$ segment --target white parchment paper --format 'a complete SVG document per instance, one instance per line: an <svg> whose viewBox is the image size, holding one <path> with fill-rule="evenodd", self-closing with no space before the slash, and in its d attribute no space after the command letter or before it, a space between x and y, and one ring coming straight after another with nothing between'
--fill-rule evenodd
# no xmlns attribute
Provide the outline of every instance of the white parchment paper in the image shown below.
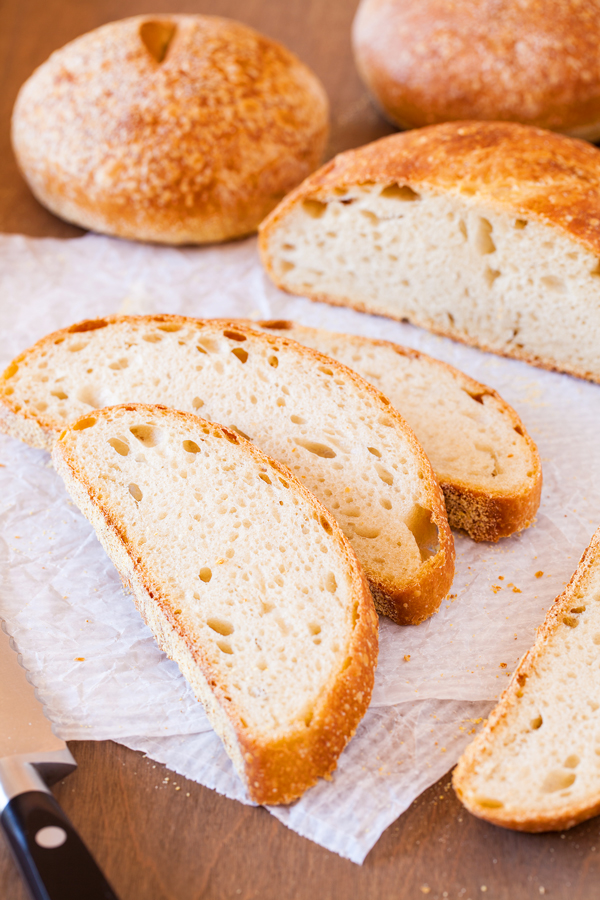
<svg viewBox="0 0 600 900"><path fill-rule="evenodd" d="M436 616L417 628L402 628L382 618L379 667L371 707L346 751L331 782L323 781L292 806L270 810L290 828L359 863L384 829L454 762L505 685L520 656L529 647L550 603L571 575L600 518L600 386L483 353L406 325L288 296L275 289L261 270L254 239L215 248L176 249L136 244L90 235L71 241L0 236L0 367L44 334L83 318L114 312L292 318L307 324L394 340L444 359L498 390L517 410L540 449L544 471L543 500L536 525L520 535L489 546L456 535L457 568L453 591ZM159 651L85 519L71 503L46 454L0 435L0 613L17 642L58 734L67 739L115 739L144 752L179 772L244 803L248 801L227 756L175 664Z"/></svg>

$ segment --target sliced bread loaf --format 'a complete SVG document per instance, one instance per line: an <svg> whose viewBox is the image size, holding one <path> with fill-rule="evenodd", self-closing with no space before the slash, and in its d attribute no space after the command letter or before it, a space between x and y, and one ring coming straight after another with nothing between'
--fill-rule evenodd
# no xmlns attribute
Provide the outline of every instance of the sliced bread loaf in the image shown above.
<svg viewBox="0 0 600 900"><path fill-rule="evenodd" d="M461 341L549 368L600 382L600 359L597 350L600 327L600 150L581 141L515 123L461 122L433 126L392 136L337 156L286 197L261 226L261 254L267 270L277 285L291 293L409 321Z"/></svg>
<svg viewBox="0 0 600 900"><path fill-rule="evenodd" d="M594 536L569 584L550 609L533 647L522 659L498 705L491 714L484 728L460 759L454 773L454 787L461 800L470 812L495 824L518 830L535 832L568 828L600 812L600 558L600 528Z"/></svg>
<svg viewBox="0 0 600 900"><path fill-rule="evenodd" d="M451 366L417 351L390 342L306 327L292 321L259 322L258 327L277 334L283 334L336 359L356 371L385 394L410 425L430 460L443 491L450 525L464 530L476 541L494 541L530 526L539 506L542 482L542 471L538 452L516 412L492 389L475 381Z"/></svg>
<svg viewBox="0 0 600 900"><path fill-rule="evenodd" d="M239 322L188 319L175 316L129 317L115 316L78 324L46 337L11 363L0 381L0 428L36 446L49 447L63 427L91 409L127 402L151 402L198 414L227 426L255 442L265 453L285 464L336 517L364 567L379 610L402 624L416 624L435 612L451 586L454 568L454 547L441 492L428 460L413 433L386 397L345 366L287 338L260 333Z"/></svg>
<svg viewBox="0 0 600 900"><path fill-rule="evenodd" d="M289 803L331 770L369 705L377 656L377 618L361 568L334 518L287 470L230 430L185 413L160 407L130 405L105 409L77 420L60 435L53 448L53 462L77 505L89 519L162 649L177 662L205 709L253 800L259 803Z"/></svg>

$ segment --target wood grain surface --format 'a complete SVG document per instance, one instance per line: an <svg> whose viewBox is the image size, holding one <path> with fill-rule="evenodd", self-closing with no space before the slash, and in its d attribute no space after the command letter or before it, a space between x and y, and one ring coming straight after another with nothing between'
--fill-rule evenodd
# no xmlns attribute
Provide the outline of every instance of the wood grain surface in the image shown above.
<svg viewBox="0 0 600 900"><path fill-rule="evenodd" d="M600 820L594 819L564 834L530 835L507 832L477 820L464 811L451 790L448 775L429 790L384 834L361 868L292 833L262 809L248 808L177 776L143 756L111 742L74 742L69 745L80 767L54 791L123 900L346 900L370 900L396 898L523 900L547 895L552 900L586 900L600 896ZM0 231L40 236L71 237L83 233L53 217L34 201L18 172L10 147L9 118L16 94L23 81L52 51L80 34L113 19L148 12L202 12L234 17L285 43L319 74L332 102L332 132L328 155L390 133L392 129L374 111L355 73L350 48L350 27L357 0L166 0L149 5L141 0L3 0L0 6ZM27 895L5 845L0 838L0 900L26 900Z"/></svg>

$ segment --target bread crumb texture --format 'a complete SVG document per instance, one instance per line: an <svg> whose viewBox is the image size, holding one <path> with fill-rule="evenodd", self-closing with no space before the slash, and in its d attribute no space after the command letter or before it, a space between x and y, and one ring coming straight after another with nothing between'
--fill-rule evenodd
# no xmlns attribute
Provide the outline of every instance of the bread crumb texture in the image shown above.
<svg viewBox="0 0 600 900"><path fill-rule="evenodd" d="M31 76L20 91L13 114L12 139L18 162L36 198L59 216L87 228L130 238L174 243L218 241L250 233L283 196L318 166L328 133L328 100L315 75L284 47L235 21L200 15L175 15L154 17L140 16L111 23L84 35L52 54Z"/></svg>
<svg viewBox="0 0 600 900"><path fill-rule="evenodd" d="M161 647L175 659L201 701L253 799L260 803L287 803L330 772L369 704L377 655L377 618L361 568L334 518L285 469L231 431L185 413L158 407L128 405L96 412L77 420L56 442L52 459L77 504L91 521Z"/></svg>
<svg viewBox="0 0 600 900"><path fill-rule="evenodd" d="M484 728L462 756L454 773L454 788L469 811L496 824L513 829L533 832L568 828L600 812L600 702L599 698L600 594L600 533L599 529L595 534L567 588L554 602L538 634L537 641L518 666L508 687Z"/></svg>
<svg viewBox="0 0 600 900"><path fill-rule="evenodd" d="M261 252L266 269L280 288L316 299L405 320L481 348L600 382L597 348L600 337L600 150L587 143L535 128L509 123L466 122L440 125L392 136L338 156L291 193L261 226Z"/></svg>
<svg viewBox="0 0 600 900"><path fill-rule="evenodd" d="M309 328L292 322L274 321L258 323L264 330L283 334L332 357L353 369L387 396L412 428L431 462L444 494L450 526L463 529L475 540L495 541L531 525L538 508L541 494L542 470L538 452L516 412L492 389L475 381L452 367L417 351L385 341Z"/></svg>
<svg viewBox="0 0 600 900"><path fill-rule="evenodd" d="M365 569L380 611L404 624L416 624L434 613L451 586L454 570L454 547L441 492L428 459L413 434L387 398L345 366L284 336L260 333L237 321L201 320L175 316L111 317L80 323L48 336L12 362L0 380L0 428L37 446L51 447L55 438L68 423L98 408L129 402L155 402L221 423L284 464L334 515Z"/></svg>
<svg viewBox="0 0 600 900"><path fill-rule="evenodd" d="M600 12L599 0L518 0L435 0L362 0L353 25L353 44L359 72L386 116L402 127L413 128L441 122L470 119L513 121L564 132L595 141L600 135L600 60L597 50L597 23Z"/></svg>

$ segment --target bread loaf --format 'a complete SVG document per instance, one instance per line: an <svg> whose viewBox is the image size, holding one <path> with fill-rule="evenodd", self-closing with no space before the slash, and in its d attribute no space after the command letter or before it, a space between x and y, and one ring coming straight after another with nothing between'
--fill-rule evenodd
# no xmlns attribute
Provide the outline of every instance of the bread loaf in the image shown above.
<svg viewBox="0 0 600 900"><path fill-rule="evenodd" d="M600 136L600 59L597 51L599 0L543 0L444 0L362 0L353 24L353 41L356 63L363 80L387 118L404 129L464 119L516 121L597 141Z"/></svg>
<svg viewBox="0 0 600 900"><path fill-rule="evenodd" d="M600 733L598 729L600 680L598 665L600 637L600 528L595 534L568 586L550 608L533 647L522 659L498 705L491 714L484 728L460 759L454 773L454 786L461 800L470 812L495 824L518 830L535 832L568 828L600 812Z"/></svg>
<svg viewBox="0 0 600 900"><path fill-rule="evenodd" d="M600 382L600 359L596 347L600 326L600 151L589 144L553 133L510 123L470 123L440 125L396 135L339 155L289 195L261 226L261 251L264 264L277 285L286 291L418 324L436 332L491 351Z"/></svg>
<svg viewBox="0 0 600 900"><path fill-rule="evenodd" d="M476 541L495 541L530 526L540 503L542 471L538 452L517 414L495 391L475 381L453 367L414 350L385 341L305 327L293 322L273 321L257 323L257 327L284 335L336 359L356 371L389 398L414 431L431 463L444 494L449 525L465 530Z"/></svg>
<svg viewBox="0 0 600 900"><path fill-rule="evenodd" d="M87 411L120 403L149 401L200 415L227 426L255 442L263 452L285 464L336 517L365 570L379 610L402 624L416 624L434 613L451 586L454 569L454 548L441 493L430 464L414 435L387 398L352 371L333 360L284 337L260 333L239 322L191 319L175 316L111 317L80 323L46 337L15 360L0 379L0 429L37 446L50 448L62 429Z"/></svg>
<svg viewBox="0 0 600 900"><path fill-rule="evenodd" d="M18 163L36 198L58 216L85 228L129 238L175 244L220 241L251 233L280 199L319 164L328 134L328 102L317 77L284 47L236 21L201 15L137 16L102 26L62 47L32 74L19 93L13 113L12 140Z"/></svg>
<svg viewBox="0 0 600 900"><path fill-rule="evenodd" d="M90 520L162 649L177 663L207 711L252 799L259 803L288 803L330 772L369 705L377 656L377 619L360 566L334 518L288 471L231 431L188 414L159 407L129 405L103 410L79 419L63 432L54 445L53 461L77 505Z"/></svg>

